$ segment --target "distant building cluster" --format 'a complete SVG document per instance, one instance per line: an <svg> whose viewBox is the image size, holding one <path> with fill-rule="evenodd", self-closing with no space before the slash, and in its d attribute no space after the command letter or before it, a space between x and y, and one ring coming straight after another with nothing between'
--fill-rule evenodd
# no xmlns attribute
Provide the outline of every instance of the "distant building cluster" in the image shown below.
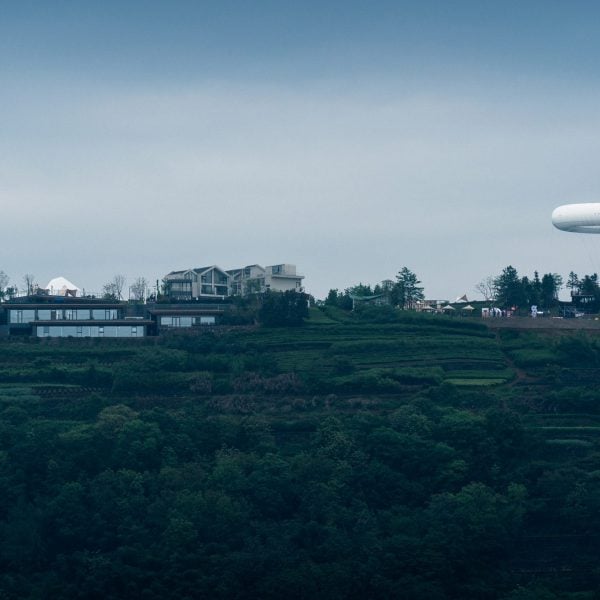
<svg viewBox="0 0 600 600"><path fill-rule="evenodd" d="M188 300L212 297L246 296L256 293L262 293L268 290L284 292L290 290L302 291L302 280L305 276L296 274L296 266L291 264L281 264L264 267L255 264L241 268L229 270L224 270L215 265L178 271L172 271L163 278L166 295L175 300Z"/></svg>
<svg viewBox="0 0 600 600"><path fill-rule="evenodd" d="M303 291L302 282L304 276L296 273L296 265L282 264L264 267L255 264L238 269L224 270L216 265L169 272L163 279L163 292L148 302L127 302L110 298L82 297L78 287L63 277L54 278L45 287L25 296L15 297L0 305L0 336L30 336L42 338L78 337L135 338L162 334L169 330L209 326L219 324L236 296L247 296L267 292Z"/></svg>

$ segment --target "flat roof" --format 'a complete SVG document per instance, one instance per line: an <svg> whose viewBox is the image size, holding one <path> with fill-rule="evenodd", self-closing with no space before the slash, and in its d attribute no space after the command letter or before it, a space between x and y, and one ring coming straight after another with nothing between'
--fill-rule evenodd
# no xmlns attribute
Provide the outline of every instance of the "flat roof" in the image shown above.
<svg viewBox="0 0 600 600"><path fill-rule="evenodd" d="M68 319L52 320L38 320L30 321L29 324L34 325L70 326L91 325L103 326L110 325L128 325L132 326L143 325L149 325L153 324L153 321L146 319L130 318L132 319L111 319L83 320L72 320Z"/></svg>

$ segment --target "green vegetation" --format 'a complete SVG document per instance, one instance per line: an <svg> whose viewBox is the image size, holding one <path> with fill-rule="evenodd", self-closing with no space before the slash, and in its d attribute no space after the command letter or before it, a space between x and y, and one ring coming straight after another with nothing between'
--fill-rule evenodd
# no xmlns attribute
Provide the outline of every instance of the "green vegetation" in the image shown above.
<svg viewBox="0 0 600 600"><path fill-rule="evenodd" d="M368 307L351 314L333 305L311 309L303 326L223 328L143 340L7 339L0 342L0 598L346 598L499 599L537 598L591 600L600 588L600 391L600 340L590 336L500 330L497 336L477 321Z"/></svg>

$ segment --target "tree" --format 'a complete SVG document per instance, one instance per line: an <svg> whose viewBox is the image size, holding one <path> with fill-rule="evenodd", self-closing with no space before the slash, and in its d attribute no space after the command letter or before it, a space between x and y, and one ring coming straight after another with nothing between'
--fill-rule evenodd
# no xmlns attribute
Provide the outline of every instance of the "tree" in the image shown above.
<svg viewBox="0 0 600 600"><path fill-rule="evenodd" d="M572 296L578 292L580 286L580 282L577 274L571 271L568 276L566 286L566 288L570 290L570 295Z"/></svg>
<svg viewBox="0 0 600 600"><path fill-rule="evenodd" d="M526 300L523 290L522 282L519 277L516 269L509 264L502 272L499 276L494 279L494 285L496 292L496 297L499 304L504 307L516 307L524 305Z"/></svg>
<svg viewBox="0 0 600 600"><path fill-rule="evenodd" d="M475 290L483 296L486 302L494 302L496 298L496 293L495 280L492 276L488 276L475 285Z"/></svg>
<svg viewBox="0 0 600 600"><path fill-rule="evenodd" d="M532 291L533 293L532 287L532 283L526 275L521 278L521 283L522 291L524 299L524 305L529 306L532 304L537 304L534 302L532 302Z"/></svg>
<svg viewBox="0 0 600 600"><path fill-rule="evenodd" d="M414 273L405 266L399 271L396 277L395 293L397 305L404 309L414 309L417 302L424 299L424 288L419 286L421 282Z"/></svg>
<svg viewBox="0 0 600 600"><path fill-rule="evenodd" d="M122 294L126 279L123 275L115 275L111 281L107 283L103 286L103 297L106 299L111 299L117 301L122 299Z"/></svg>
<svg viewBox="0 0 600 600"><path fill-rule="evenodd" d="M537 269L534 273L534 278L532 282L531 281L529 303L532 305L536 305L540 304L542 295L542 288L540 279Z"/></svg>
<svg viewBox="0 0 600 600"><path fill-rule="evenodd" d="M4 299L7 295L7 287L9 282L9 278L5 272L1 270L0 271L0 301Z"/></svg>
<svg viewBox="0 0 600 600"><path fill-rule="evenodd" d="M130 292L133 300L138 301L144 301L147 296L147 294L149 287L147 280L143 277L138 277L130 287Z"/></svg>
<svg viewBox="0 0 600 600"><path fill-rule="evenodd" d="M262 301L262 305L258 312L258 318L261 324L268 326L296 326L301 325L306 317L308 317L308 298L305 293L289 290L285 292L277 292L267 291L263 296Z"/></svg>
<svg viewBox="0 0 600 600"><path fill-rule="evenodd" d="M370 285L365 285L359 282L359 284L346 289L345 292L350 295L362 297L369 296L373 295L373 291Z"/></svg>
<svg viewBox="0 0 600 600"><path fill-rule="evenodd" d="M562 278L559 274L547 273L542 277L541 284L541 304L545 309L549 309L556 305L558 301L558 293L562 285Z"/></svg>
<svg viewBox="0 0 600 600"><path fill-rule="evenodd" d="M37 283L35 283L35 276L31 274L25 274L23 277L23 282L25 287L24 290L27 295L32 295L39 287Z"/></svg>
<svg viewBox="0 0 600 600"><path fill-rule="evenodd" d="M590 275L585 275L583 279L580 282L579 293L583 295L590 295L597 296L599 292L598 281L598 277L596 273Z"/></svg>
<svg viewBox="0 0 600 600"><path fill-rule="evenodd" d="M332 306L338 306L338 303L340 295L339 290L336 288L332 289L330 289L324 303L327 305Z"/></svg>

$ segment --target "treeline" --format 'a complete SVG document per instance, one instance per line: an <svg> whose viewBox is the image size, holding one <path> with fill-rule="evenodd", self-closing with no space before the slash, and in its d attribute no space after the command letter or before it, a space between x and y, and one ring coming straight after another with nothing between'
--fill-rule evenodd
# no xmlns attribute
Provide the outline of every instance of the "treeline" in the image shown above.
<svg viewBox="0 0 600 600"><path fill-rule="evenodd" d="M386 304L405 309L414 309L417 303L425 299L424 290L420 281L412 270L405 266L397 273L395 281L387 279L372 287L368 284L360 284L347 288L342 292L337 289L330 289L324 301L324 305L335 306L345 310L350 310L354 308L354 298L377 297L383 298Z"/></svg>
<svg viewBox="0 0 600 600"><path fill-rule="evenodd" d="M564 286L569 290L575 307L591 312L600 311L600 287L597 274L586 275L581 278L574 272L570 272L565 284L561 275L554 273L546 273L541 275L535 270L532 277L525 275L521 276L513 266L509 264L498 276L489 276L480 281L474 288L490 306L527 312L535 305L541 310L550 311L559 307L559 292ZM342 290L331 288L322 304L349 311L356 307L356 299L367 298L380 299L381 303L403 309L415 308L417 304L425 298L424 289L415 274L404 266L396 277L396 281L386 280L374 285L360 283Z"/></svg>
<svg viewBox="0 0 600 600"><path fill-rule="evenodd" d="M536 270L533 277L520 276L514 267L508 265L499 276L482 281L477 287L487 300L493 301L503 308L515 307L528 308L534 304L544 310L550 310L557 307L559 303L558 296L563 284L569 290L574 306L578 308L584 308L589 312L596 312L600 307L600 288L597 274L586 275L581 278L574 272L570 272L566 281L559 275L555 273L546 273L541 278Z"/></svg>

